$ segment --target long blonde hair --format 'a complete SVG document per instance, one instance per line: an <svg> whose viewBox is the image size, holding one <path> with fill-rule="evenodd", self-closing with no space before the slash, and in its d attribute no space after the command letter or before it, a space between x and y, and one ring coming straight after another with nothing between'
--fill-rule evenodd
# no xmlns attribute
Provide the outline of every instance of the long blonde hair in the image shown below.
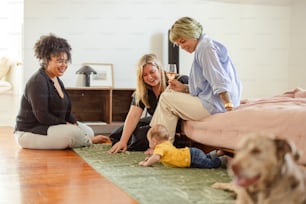
<svg viewBox="0 0 306 204"><path fill-rule="evenodd" d="M144 82L143 77L143 69L146 64L151 64L157 67L158 70L160 75L160 84L159 84L161 92L165 91L166 85L166 80L164 70L160 60L159 59L155 54L151 53L150 54L146 54L140 58L137 67L137 85L135 93L136 104L138 105L141 100L147 108L150 108L148 97L148 90L153 88L152 87Z"/></svg>
<svg viewBox="0 0 306 204"><path fill-rule="evenodd" d="M172 43L176 44L176 42L175 41L180 38L187 40L188 39L199 39L203 31L203 27L202 26L199 22L192 18L188 17L183 17L179 19L172 25L172 26L170 30L169 38Z"/></svg>

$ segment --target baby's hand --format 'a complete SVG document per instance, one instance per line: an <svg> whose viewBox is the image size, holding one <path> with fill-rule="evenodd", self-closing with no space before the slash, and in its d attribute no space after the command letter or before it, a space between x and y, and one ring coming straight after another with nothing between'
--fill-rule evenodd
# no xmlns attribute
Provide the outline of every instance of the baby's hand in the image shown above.
<svg viewBox="0 0 306 204"><path fill-rule="evenodd" d="M142 161L138 163L140 166L145 166L145 164L146 160Z"/></svg>
<svg viewBox="0 0 306 204"><path fill-rule="evenodd" d="M153 153L153 149L151 148L149 148L143 153L147 155L152 155Z"/></svg>
<svg viewBox="0 0 306 204"><path fill-rule="evenodd" d="M139 165L144 166L151 166L157 162L160 161L160 155L156 154L155 156L154 154L151 156L146 158L144 161L140 162L139 161Z"/></svg>

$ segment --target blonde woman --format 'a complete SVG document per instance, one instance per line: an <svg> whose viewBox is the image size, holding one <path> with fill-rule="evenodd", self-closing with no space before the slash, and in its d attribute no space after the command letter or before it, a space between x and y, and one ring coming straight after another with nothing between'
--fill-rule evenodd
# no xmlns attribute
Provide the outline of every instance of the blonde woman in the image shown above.
<svg viewBox="0 0 306 204"><path fill-rule="evenodd" d="M115 130L110 136L113 145L109 152L110 153L115 153L128 150L131 151L143 151L149 148L149 145L146 136L147 132L150 127L149 124L151 120L151 116L141 118L145 109L149 115L153 115L157 106L159 99L160 95L164 92L168 84L168 80L167 79L160 60L155 54L146 54L140 58L137 67L137 85L136 90L132 97L132 102L124 124L123 126ZM188 83L188 76L180 76L178 80L184 84Z"/></svg>
<svg viewBox="0 0 306 204"><path fill-rule="evenodd" d="M177 20L172 26L170 30L170 41L179 46L188 53L194 53L194 59L190 69L189 80L189 85L182 84L177 81L169 82L171 91L167 91L162 94L157 108L154 114L150 125L161 124L165 125L169 132L170 140L174 141L175 130L177 123L180 118L184 120L201 120L213 114L229 111L240 105L241 85L237 73L226 48L223 44L212 39L207 35L203 33L202 25L194 19L188 17L184 17Z"/></svg>

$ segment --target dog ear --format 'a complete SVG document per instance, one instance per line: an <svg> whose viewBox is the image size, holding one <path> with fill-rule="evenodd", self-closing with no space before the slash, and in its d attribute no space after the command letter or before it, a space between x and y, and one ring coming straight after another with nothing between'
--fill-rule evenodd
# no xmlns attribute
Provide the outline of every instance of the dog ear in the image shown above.
<svg viewBox="0 0 306 204"><path fill-rule="evenodd" d="M275 144L276 146L277 154L278 158L284 158L284 156L288 153L289 153L294 157L292 158L296 161L300 158L300 154L299 153L293 144L291 144L287 141L282 139L274 139Z"/></svg>

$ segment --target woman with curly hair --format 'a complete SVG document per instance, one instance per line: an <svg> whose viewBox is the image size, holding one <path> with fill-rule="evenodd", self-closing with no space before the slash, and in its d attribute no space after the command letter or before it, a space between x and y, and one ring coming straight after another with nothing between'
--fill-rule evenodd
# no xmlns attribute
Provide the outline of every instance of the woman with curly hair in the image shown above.
<svg viewBox="0 0 306 204"><path fill-rule="evenodd" d="M102 143L107 141L108 137L102 135L94 136L93 130L88 126L77 121L71 113L71 101L62 81L59 77L63 75L67 69L68 65L71 61L71 47L67 41L52 34L46 36L42 36L35 44L34 49L36 58L40 61L41 67L28 81L21 99L21 104L19 112L17 116L15 130L15 136L18 144L23 148L36 149L62 149L88 146L94 143Z"/></svg>

